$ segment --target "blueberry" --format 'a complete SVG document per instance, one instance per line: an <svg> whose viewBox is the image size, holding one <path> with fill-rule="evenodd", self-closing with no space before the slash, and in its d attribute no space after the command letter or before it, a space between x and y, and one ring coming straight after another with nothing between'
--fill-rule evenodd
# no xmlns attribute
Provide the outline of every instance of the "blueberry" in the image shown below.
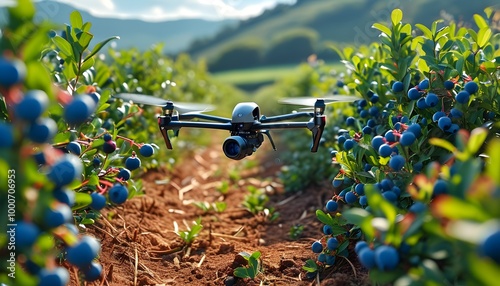
<svg viewBox="0 0 500 286"><path fill-rule="evenodd" d="M385 143L381 145L378 150L379 155L383 157L389 157L392 153L393 149L387 144L386 145Z"/></svg>
<svg viewBox="0 0 500 286"><path fill-rule="evenodd" d="M461 118L463 116L463 112L456 108L452 108L450 111L450 114L452 118Z"/></svg>
<svg viewBox="0 0 500 286"><path fill-rule="evenodd" d="M375 252L375 263L378 268L383 271L389 271L395 269L399 262L399 255L397 251L394 247L386 245L381 245L376 248L374 252Z"/></svg>
<svg viewBox="0 0 500 286"><path fill-rule="evenodd" d="M448 184L445 180L439 179L435 182L433 189L433 196L438 196L436 195L444 194L448 193Z"/></svg>
<svg viewBox="0 0 500 286"><path fill-rule="evenodd" d="M330 251L334 251L338 247L339 243L337 239L338 238L332 237L330 237L327 241L327 247Z"/></svg>
<svg viewBox="0 0 500 286"><path fill-rule="evenodd" d="M403 156L399 155L395 155L389 159L389 166L396 171L400 171L404 166L405 162L406 164L406 160Z"/></svg>
<svg viewBox="0 0 500 286"><path fill-rule="evenodd" d="M381 145L385 143L385 138L380 135L376 135L378 136L374 136L371 141L371 144L374 149L377 150L379 149Z"/></svg>
<svg viewBox="0 0 500 286"><path fill-rule="evenodd" d="M439 99L437 95L433 93L428 93L426 97L425 98L425 102L428 106L433 107L437 105L439 101Z"/></svg>
<svg viewBox="0 0 500 286"><path fill-rule="evenodd" d="M369 246L367 242L362 240L361 240L357 242L355 246L354 250L356 254L359 254L360 251L365 248Z"/></svg>
<svg viewBox="0 0 500 286"><path fill-rule="evenodd" d="M4 58L0 56L0 76L0 86L6 87L10 87L15 84L17 84L23 81L26 75L26 68L25 63L17 59L12 59L14 60Z"/></svg>
<svg viewBox="0 0 500 286"><path fill-rule="evenodd" d="M464 90L462 91L460 91L455 97L456 101L462 104L468 103L468 102L470 98L470 93Z"/></svg>
<svg viewBox="0 0 500 286"><path fill-rule="evenodd" d="M337 202L333 200L329 200L326 204L326 210L329 212L333 212L337 211L338 207L338 203Z"/></svg>
<svg viewBox="0 0 500 286"><path fill-rule="evenodd" d="M129 194L128 189L124 186L120 184L116 184L111 188L110 188L108 192L108 196L110 201L116 204L120 204L124 203L127 199Z"/></svg>
<svg viewBox="0 0 500 286"><path fill-rule="evenodd" d="M346 203L351 204L355 203L357 201L357 197L355 193L351 191L350 191L345 194L345 199Z"/></svg>
<svg viewBox="0 0 500 286"><path fill-rule="evenodd" d="M147 157L151 157L154 153L154 148L149 144L145 144L143 145L142 145L139 151L142 156Z"/></svg>
<svg viewBox="0 0 500 286"><path fill-rule="evenodd" d="M311 248L314 253L321 253L323 250L323 246L320 241L316 241L312 244Z"/></svg>
<svg viewBox="0 0 500 286"><path fill-rule="evenodd" d="M53 194L54 198L58 200L58 201L67 205L71 207L74 205L75 201L75 193L74 191L70 189L60 188L56 188L53 192Z"/></svg>
<svg viewBox="0 0 500 286"><path fill-rule="evenodd" d="M432 118L433 122L438 122L438 121L441 117L445 117L446 115L446 113L442 111L438 111L434 113Z"/></svg>
<svg viewBox="0 0 500 286"><path fill-rule="evenodd" d="M479 246L481 253L482 254L492 259L498 264L500 264L500 231L496 230L490 234L483 240Z"/></svg>
<svg viewBox="0 0 500 286"><path fill-rule="evenodd" d="M409 125L406 131L404 132L409 132L413 133L415 137L419 137L421 134L421 126L419 124L415 123L410 125Z"/></svg>
<svg viewBox="0 0 500 286"><path fill-rule="evenodd" d="M404 84L402 82L398 81L397 81L393 83L392 88L393 92L399 92L403 91L404 87Z"/></svg>
<svg viewBox="0 0 500 286"><path fill-rule="evenodd" d="M429 79L425 79L423 80L418 84L418 88L421 90L425 90L429 88L430 85L429 80Z"/></svg>
<svg viewBox="0 0 500 286"><path fill-rule="evenodd" d="M117 178L121 179L125 181L129 180L131 176L131 172L127 169L126 168L122 168L117 175Z"/></svg>
<svg viewBox="0 0 500 286"><path fill-rule="evenodd" d="M99 193L95 192L91 194L92 201L90 205L91 208L95 210L100 210L106 206L106 197Z"/></svg>
<svg viewBox="0 0 500 286"><path fill-rule="evenodd" d="M46 143L52 140L57 132L57 125L53 119L49 118L39 118L30 124L28 131L28 136L30 140L36 143Z"/></svg>
<svg viewBox="0 0 500 286"><path fill-rule="evenodd" d="M363 195L359 197L359 201L360 205L365 206L368 204L368 201L366 196L364 195Z"/></svg>
<svg viewBox="0 0 500 286"><path fill-rule="evenodd" d="M331 226L329 225L324 225L323 228L323 233L326 235L331 235L333 232L333 230Z"/></svg>
<svg viewBox="0 0 500 286"><path fill-rule="evenodd" d="M448 80L444 82L444 85L445 89L449 90L453 90L455 86L455 83L453 81L449 80Z"/></svg>
<svg viewBox="0 0 500 286"><path fill-rule="evenodd" d="M40 232L40 231L37 225L33 223L29 222L19 221L16 225L15 230L16 238L15 242L15 246L20 249L24 248L28 248L32 246L37 239Z"/></svg>
<svg viewBox="0 0 500 286"><path fill-rule="evenodd" d="M81 268L81 272L82 272L86 281L94 281L100 278L100 277L102 273L102 268L101 264L98 263L93 261L88 266Z"/></svg>
<svg viewBox="0 0 500 286"><path fill-rule="evenodd" d="M73 214L71 209L68 205L60 203L53 207L49 207L45 212L43 217L45 225L50 228L54 228L64 224L67 223L71 222L73 218Z"/></svg>
<svg viewBox="0 0 500 286"><path fill-rule="evenodd" d="M415 202L414 204L410 206L409 211L415 213L420 213L426 210L426 205L420 202Z"/></svg>
<svg viewBox="0 0 500 286"><path fill-rule="evenodd" d="M423 93L421 92L416 88L410 88L408 92L408 98L411 100L417 100L422 97Z"/></svg>
<svg viewBox="0 0 500 286"><path fill-rule="evenodd" d="M89 265L96 258L99 253L101 247L99 242L93 237L85 235L78 242L73 245L68 247L66 257L67 261L76 266L80 268L83 268Z"/></svg>
<svg viewBox="0 0 500 286"><path fill-rule="evenodd" d="M344 142L343 146L346 151L351 150L356 144L356 142L352 139L348 139Z"/></svg>
<svg viewBox="0 0 500 286"><path fill-rule="evenodd" d="M0 122L0 134L2 134L2 140L0 140L0 148L9 148L13 146L14 144L14 130L11 124Z"/></svg>
<svg viewBox="0 0 500 286"><path fill-rule="evenodd" d="M448 117L444 116L444 117L439 118L438 122L438 126L441 130L445 131L449 129L451 127L452 123L451 119Z"/></svg>
<svg viewBox="0 0 500 286"><path fill-rule="evenodd" d="M40 90L31 90L26 93L21 101L16 105L14 109L16 117L23 120L30 121L34 121L41 116L47 107L49 100L47 95L44 91Z"/></svg>
<svg viewBox="0 0 500 286"><path fill-rule="evenodd" d="M43 269L38 273L39 283L38 281L38 286L63 286L68 285L69 281L70 281L70 277L69 273L67 269L63 267L57 267L53 269Z"/></svg>
<svg viewBox="0 0 500 286"><path fill-rule="evenodd" d="M358 259L363 266L367 269L371 269L375 267L376 264L375 259L375 252L371 249L369 247L365 247L361 249L358 254Z"/></svg>
<svg viewBox="0 0 500 286"><path fill-rule="evenodd" d="M75 155L79 156L81 153L81 145L78 143L74 141L72 141L67 144L66 148L69 152L74 154Z"/></svg>
<svg viewBox="0 0 500 286"><path fill-rule="evenodd" d="M351 116L347 118L346 121L346 125L350 126L354 126L354 125L356 121L357 120L353 117Z"/></svg>
<svg viewBox="0 0 500 286"><path fill-rule="evenodd" d="M426 102L426 98L422 97L417 100L417 107L420 109L425 109L430 107Z"/></svg>
<svg viewBox="0 0 500 286"><path fill-rule="evenodd" d="M105 141L102 147L103 148L103 152L107 154L113 153L116 150L117 146L116 147L116 142L112 140L108 140L110 141Z"/></svg>
<svg viewBox="0 0 500 286"><path fill-rule="evenodd" d="M63 116L67 123L71 125L77 125L81 124L86 121L95 110L96 104L91 96L84 94L85 95L76 96L69 104L65 106Z"/></svg>
<svg viewBox="0 0 500 286"><path fill-rule="evenodd" d="M414 134L415 133L409 132L404 132L400 138L400 141L399 141L402 146L409 146L413 144L415 142L416 138Z"/></svg>
<svg viewBox="0 0 500 286"><path fill-rule="evenodd" d="M83 165L81 161L77 156L70 154L65 154L52 166L47 175L50 180L55 183L56 187L64 186L69 184L80 177L83 171Z"/></svg>
<svg viewBox="0 0 500 286"><path fill-rule="evenodd" d="M387 200L394 203L397 202L398 198L398 197L395 192L391 191L386 191L382 193L382 196Z"/></svg>
<svg viewBox="0 0 500 286"><path fill-rule="evenodd" d="M473 81L468 81L464 86L465 91L467 91L470 95L474 94L478 91L479 87L477 83Z"/></svg>
<svg viewBox="0 0 500 286"><path fill-rule="evenodd" d="M355 191L358 195L362 196L360 195L364 195L365 192L364 187L365 185L362 183L360 183L356 185L355 187Z"/></svg>

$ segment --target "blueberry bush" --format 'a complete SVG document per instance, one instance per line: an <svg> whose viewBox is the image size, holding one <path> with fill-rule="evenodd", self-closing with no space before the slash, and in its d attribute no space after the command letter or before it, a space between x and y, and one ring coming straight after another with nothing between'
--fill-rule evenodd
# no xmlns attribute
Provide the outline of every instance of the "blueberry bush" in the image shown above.
<svg viewBox="0 0 500 286"><path fill-rule="evenodd" d="M160 54L161 48L156 47L147 52L110 50L105 54L102 49L120 37L111 35L107 40L94 44L91 23L84 21L78 12L71 13L68 24L62 27L46 21L35 21L35 7L30 0L18 0L14 6L8 8L8 21L0 30L0 162L2 207L0 243L2 256L0 275L0 282L9 285L67 285L70 279L83 282L100 279L103 267L97 262L101 246L96 238L86 233L86 228L98 220L102 209L115 207L143 192L140 176L147 169L175 164L176 157L166 156L158 144L165 144L158 131L156 116L160 111L153 107L141 106L113 98L113 94L121 92L149 93L158 96L168 95L175 100L206 102L219 99L231 90L211 81L203 63L194 63L186 55L174 60Z"/></svg>
<svg viewBox="0 0 500 286"><path fill-rule="evenodd" d="M311 245L311 250L318 254L317 259L308 261L304 267L311 277L331 269L338 257L348 258L350 248L368 272L373 283L403 285L423 285L430 282L439 285L471 284L476 285L495 285L494 277L500 270L498 240L500 229L500 214L495 206L499 203L500 182L498 178L500 141L499 137L500 99L500 37L492 16L495 10L487 8L484 15L474 15L476 29L438 20L429 27L419 24L413 26L403 22L403 12L397 8L392 12L390 23L375 23L372 27L380 32L379 42L357 48L335 48L348 72L335 75L337 82L331 89L341 93L359 93L364 98L337 111L329 118L330 132L335 133L335 138L324 143L332 149L332 161L339 169L332 182L335 193L315 215L323 224L323 236Z"/></svg>

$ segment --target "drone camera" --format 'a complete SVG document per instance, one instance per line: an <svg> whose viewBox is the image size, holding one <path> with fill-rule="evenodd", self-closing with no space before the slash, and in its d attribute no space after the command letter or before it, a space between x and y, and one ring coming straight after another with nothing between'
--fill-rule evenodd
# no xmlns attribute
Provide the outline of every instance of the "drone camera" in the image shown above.
<svg viewBox="0 0 500 286"><path fill-rule="evenodd" d="M263 141L263 137L260 133L252 136L231 136L225 139L222 148L225 155L229 158L235 160L240 160L246 157L252 155L256 151L258 147L260 147Z"/></svg>

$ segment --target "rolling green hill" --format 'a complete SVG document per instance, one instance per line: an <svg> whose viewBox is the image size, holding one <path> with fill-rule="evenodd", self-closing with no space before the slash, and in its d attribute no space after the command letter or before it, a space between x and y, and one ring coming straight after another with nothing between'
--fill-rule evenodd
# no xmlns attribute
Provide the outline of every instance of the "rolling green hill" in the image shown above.
<svg viewBox="0 0 500 286"><path fill-rule="evenodd" d="M389 22L391 11L395 8L401 8L404 13L404 22L419 23L428 25L438 18L442 18L459 22L463 21L466 25L473 25L472 15L476 13L482 13L485 7L496 5L499 7L497 0L474 1L466 0L444 1L427 0L405 1L396 0L386 1L362 0L298 0L295 5L278 5L274 10L269 10L257 17L241 22L233 28L226 28L213 37L195 41L188 50L191 55L198 58L203 57L211 64L217 61L221 54L227 52L233 48L251 43L264 54L287 32L300 29L309 31L314 43L315 52L325 57L333 55L330 51L330 55L324 52L330 50L325 48L324 44L328 42L359 45L369 43L376 39L378 32L370 27L374 22ZM252 57L255 52L246 54ZM307 54L303 54L302 59L306 58ZM295 49L291 45L288 49Z"/></svg>

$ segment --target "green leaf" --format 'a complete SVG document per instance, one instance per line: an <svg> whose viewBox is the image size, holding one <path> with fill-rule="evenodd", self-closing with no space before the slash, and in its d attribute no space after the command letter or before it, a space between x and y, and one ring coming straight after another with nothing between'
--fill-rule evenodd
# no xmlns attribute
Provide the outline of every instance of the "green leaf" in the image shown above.
<svg viewBox="0 0 500 286"><path fill-rule="evenodd" d="M305 263L305 265L301 268L304 270L308 272L313 273L318 271L318 266L314 260L310 259L308 259Z"/></svg>
<svg viewBox="0 0 500 286"><path fill-rule="evenodd" d="M66 143L70 142L71 134L70 132L59 132L61 133L57 133L54 138L53 141L55 144Z"/></svg>
<svg viewBox="0 0 500 286"><path fill-rule="evenodd" d="M485 27L480 29L477 35L477 43L480 48L483 48L489 41L492 35L492 32L490 28L489 27Z"/></svg>
<svg viewBox="0 0 500 286"><path fill-rule="evenodd" d="M453 220L461 219L478 221L482 222L487 221L490 217L483 209L483 208L468 201L465 201L453 196L449 195L443 196L442 196L433 201L432 206L433 213L435 213L442 217Z"/></svg>
<svg viewBox="0 0 500 286"><path fill-rule="evenodd" d="M82 29L83 25L83 20L81 14L76 10L70 14L70 23L73 28Z"/></svg>
<svg viewBox="0 0 500 286"><path fill-rule="evenodd" d="M479 29L487 28L488 26L487 22L486 21L483 17L478 14L474 14L473 17L475 22Z"/></svg>
<svg viewBox="0 0 500 286"><path fill-rule="evenodd" d="M391 14L391 18L393 26L395 26L402 21L403 17L403 13L401 9L394 9Z"/></svg>
<svg viewBox="0 0 500 286"><path fill-rule="evenodd" d="M333 219L330 214L326 213L319 209L317 210L316 211L316 217L324 224L332 225L335 223Z"/></svg>
<svg viewBox="0 0 500 286"><path fill-rule="evenodd" d="M372 28L374 28L385 34L390 37L392 34L390 28L380 23L374 23L372 26Z"/></svg>
<svg viewBox="0 0 500 286"><path fill-rule="evenodd" d="M373 215L364 209L360 208L352 208L347 210L342 213L343 216L348 222L353 224L359 226L365 235L371 238L373 238L375 234L375 230L372 225L371 222L372 217L373 219Z"/></svg>
<svg viewBox="0 0 500 286"><path fill-rule="evenodd" d="M105 144L103 143L105 142L104 139L96 139L98 140L94 140L91 145L91 148L97 148Z"/></svg>
<svg viewBox="0 0 500 286"><path fill-rule="evenodd" d="M113 36L115 37L111 37L103 41L96 44L91 52L84 60L85 61L89 58L93 56L99 52L104 46L105 45L112 40L119 39L121 38L117 36Z"/></svg>
<svg viewBox="0 0 500 286"><path fill-rule="evenodd" d="M86 207L92 203L92 199L90 195L86 193L75 192L75 203L72 207L73 210L76 210L81 209Z"/></svg>
<svg viewBox="0 0 500 286"><path fill-rule="evenodd" d="M429 28L426 28L428 27L422 24L415 24L416 27L421 30L424 36L429 39L432 39L433 37L432 33Z"/></svg>
<svg viewBox="0 0 500 286"><path fill-rule="evenodd" d="M373 184L366 184L365 187L365 191L369 204L373 210L378 210L382 211L392 227L395 225L397 213L395 206L385 199L376 188Z"/></svg>
<svg viewBox="0 0 500 286"><path fill-rule="evenodd" d="M488 135L488 130L484 128L475 128L475 129L471 131L469 139L467 143L467 151L470 155L474 155L481 147L486 139Z"/></svg>
<svg viewBox="0 0 500 286"><path fill-rule="evenodd" d="M80 45L82 52L85 50L86 50L94 36L91 33L82 31L83 32L78 33L77 36L78 40L78 44Z"/></svg>
<svg viewBox="0 0 500 286"><path fill-rule="evenodd" d="M94 67L93 66L95 62L94 58L90 58L83 62L83 63L80 68L80 75L81 75L86 71L92 67Z"/></svg>
<svg viewBox="0 0 500 286"><path fill-rule="evenodd" d="M487 153L489 157L487 160L486 168L486 172L495 182L497 186L500 186L500 177L498 173L500 169L500 139L497 138L492 140L488 143L487 152Z"/></svg>
<svg viewBox="0 0 500 286"><path fill-rule="evenodd" d="M52 38L52 40L56 46L63 55L66 60L69 59L73 59L71 60L75 61L75 57L74 56L72 47L70 43L65 39L57 35L56 36Z"/></svg>
<svg viewBox="0 0 500 286"><path fill-rule="evenodd" d="M429 143L432 145L440 147L447 150L451 152L455 152L456 151L456 147L451 143L448 141L447 140L435 137L429 139Z"/></svg>

